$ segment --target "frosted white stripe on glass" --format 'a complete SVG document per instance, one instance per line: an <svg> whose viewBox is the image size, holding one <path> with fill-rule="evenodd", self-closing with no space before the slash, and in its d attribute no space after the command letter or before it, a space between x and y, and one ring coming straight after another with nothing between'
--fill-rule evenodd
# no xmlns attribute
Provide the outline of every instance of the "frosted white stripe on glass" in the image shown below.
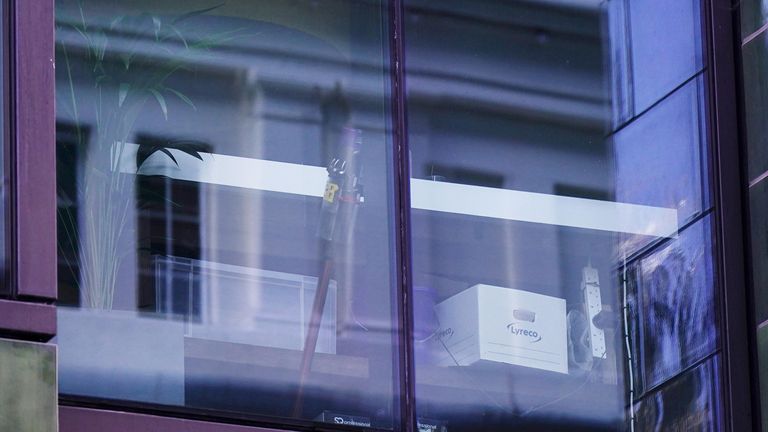
<svg viewBox="0 0 768 432"><path fill-rule="evenodd" d="M414 179L410 183L412 208L417 209L492 218L660 237L676 237L678 227L677 212L673 209L511 190ZM172 163L168 157L159 152L151 157L143 164L139 174L154 175L162 174L175 179L315 197L322 197L327 176L325 168L321 167L218 154L202 153L203 162L178 150L170 150L178 162L178 166ZM136 174L136 144L127 144L119 159L120 172Z"/></svg>

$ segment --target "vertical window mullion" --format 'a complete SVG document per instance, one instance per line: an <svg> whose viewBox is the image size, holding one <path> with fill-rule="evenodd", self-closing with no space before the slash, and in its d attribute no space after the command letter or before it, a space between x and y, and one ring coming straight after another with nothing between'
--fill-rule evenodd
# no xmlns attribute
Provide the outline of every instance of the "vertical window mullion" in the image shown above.
<svg viewBox="0 0 768 432"><path fill-rule="evenodd" d="M392 94L392 124L393 132L396 203L397 283L399 329L400 405L401 416L400 421L402 432L412 432L417 430L415 408L414 356L412 333L413 325L412 266L410 215L410 163L407 128L406 95L405 82L404 9L402 0L392 0L389 5L390 11L390 59Z"/></svg>
<svg viewBox="0 0 768 432"><path fill-rule="evenodd" d="M741 155L739 127L743 127L743 120L739 119L736 69L738 41L734 41L734 31L733 27L738 9L725 7L728 2L703 0L706 36L704 41L709 68L708 80L710 136L711 146L711 167L716 213L716 243L719 247L716 253L720 280L719 305L724 363L722 373L723 385L720 394L723 399L723 420L726 430L738 431L759 428L760 410L756 368L747 366L757 358L756 352L750 353L749 345L756 347L755 333L749 330L748 321L754 321L755 313L752 303L748 304L749 280L745 275L749 240L744 238L749 232L743 221L748 219L748 203L743 202L746 171L746 159Z"/></svg>
<svg viewBox="0 0 768 432"><path fill-rule="evenodd" d="M14 210L15 245L11 253L14 261L16 294L22 298L57 299L56 270L56 232L55 219L56 199L55 140L53 0L32 1L17 0L13 2L12 16L13 48L10 67L13 72L10 109L13 113L12 134L15 206Z"/></svg>

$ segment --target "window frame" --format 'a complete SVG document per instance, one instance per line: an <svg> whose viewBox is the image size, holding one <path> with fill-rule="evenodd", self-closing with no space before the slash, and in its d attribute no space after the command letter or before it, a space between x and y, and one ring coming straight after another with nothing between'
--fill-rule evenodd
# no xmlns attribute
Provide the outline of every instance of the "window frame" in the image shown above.
<svg viewBox="0 0 768 432"><path fill-rule="evenodd" d="M3 132L6 176L9 193L5 204L8 240L6 246L10 293L0 301L0 333L17 337L39 340L49 340L56 333L56 310L52 303L56 298L56 244L50 240L56 237L55 214L55 117L53 0L6 0L4 4L3 78L5 127Z"/></svg>
<svg viewBox="0 0 768 432"><path fill-rule="evenodd" d="M15 225L16 231L15 242L18 246L14 254L17 294L19 298L32 297L56 300L56 247L49 244L56 232L55 221L55 146L44 145L55 141L55 108L54 67L54 37L53 0L38 0L34 2L14 0L14 52L13 64L15 75L13 94L14 128ZM21 247L31 244L35 247Z"/></svg>
<svg viewBox="0 0 768 432"><path fill-rule="evenodd" d="M8 122L5 134L10 164L9 178L13 187L13 196L8 205L12 238L8 250L12 271L10 299L0 299L0 330L49 337L55 334L56 268L55 83L53 67L54 51L54 0L8 0L6 35L6 118ZM733 33L737 19L736 0L702 0L703 34L707 75L710 164L709 178L713 185L716 240L714 260L718 270L718 291L723 357L721 399L723 403L722 419L725 429L733 431L751 430L759 425L758 401L752 377L757 376L754 349L754 335L748 329L749 318L746 253L745 210L740 129L736 81L737 41ZM412 330L413 316L411 264L410 177L407 114L405 95L404 10L403 0L390 0L388 7L391 103L395 193L395 257L397 288L398 332L396 345L398 373L400 431L415 432L416 426ZM160 411L120 404L120 409L128 412L108 411L116 405L67 398L61 410L61 428L65 431L135 430L158 426L168 431L208 431L212 432L271 431L232 416L226 419L173 411ZM258 424L294 430L360 430L355 428L284 421L279 424L264 422Z"/></svg>
<svg viewBox="0 0 768 432"><path fill-rule="evenodd" d="M736 54L739 43L734 37L738 15L738 0L703 0L702 5L705 59L708 70L707 83L708 138L710 143L709 160L710 171L708 176L713 190L715 241L713 261L716 265L719 288L716 293L719 304L719 322L723 363L721 378L722 423L727 431L759 430L759 408L758 399L752 389L757 372L756 367L744 367L751 364L751 348L756 346L750 340L748 320L752 313L747 301L748 296L746 250L748 244L744 221L748 214L742 188L745 175L742 155L739 119L741 113L737 105Z"/></svg>

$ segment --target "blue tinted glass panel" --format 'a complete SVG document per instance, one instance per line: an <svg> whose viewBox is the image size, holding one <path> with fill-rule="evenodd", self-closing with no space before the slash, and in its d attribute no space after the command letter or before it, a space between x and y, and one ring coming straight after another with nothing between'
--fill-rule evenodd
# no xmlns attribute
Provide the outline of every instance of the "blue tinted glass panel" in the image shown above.
<svg viewBox="0 0 768 432"><path fill-rule="evenodd" d="M619 201L638 204L677 208L677 220L681 226L705 209L706 202L705 197L707 189L703 182L704 163L703 152L703 78L700 77L681 88L659 104L614 134L616 174L616 196ZM626 236L627 247L626 252L630 254L648 240L642 236Z"/></svg>
<svg viewBox="0 0 768 432"><path fill-rule="evenodd" d="M642 112L694 75L702 68L702 49L701 49L699 0L658 1L654 0L627 0L628 5L631 40L630 44L632 64L634 102L636 114Z"/></svg>
<svg viewBox="0 0 768 432"><path fill-rule="evenodd" d="M691 431L714 432L722 430L721 422L720 393L717 385L720 363L719 356L714 356L693 369L678 377L661 389L646 395L634 411L635 431Z"/></svg>

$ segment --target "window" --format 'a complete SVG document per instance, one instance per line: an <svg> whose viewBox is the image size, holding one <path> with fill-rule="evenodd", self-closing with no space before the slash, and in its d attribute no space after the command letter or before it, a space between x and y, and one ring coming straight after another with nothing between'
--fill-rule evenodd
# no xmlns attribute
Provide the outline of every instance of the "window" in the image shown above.
<svg viewBox="0 0 768 432"><path fill-rule="evenodd" d="M192 1L60 0L56 8L59 189L60 300L58 341L61 351L61 393L68 395L286 418L392 427L397 419L397 322L392 237L393 201L386 39L385 5L378 2Z"/></svg>
<svg viewBox="0 0 768 432"><path fill-rule="evenodd" d="M411 179L415 366L417 417L434 419L450 431L567 430L716 430L717 335L703 104L703 82L698 3L691 1L552 1L518 2L406 0L406 42L410 149L414 168Z"/></svg>
<svg viewBox="0 0 768 432"><path fill-rule="evenodd" d="M714 430L719 427L720 343L715 298L719 282L713 249L713 204L709 189L706 73L698 0L657 3L649 0L404 1L404 53L391 44L393 3L366 0L288 1L57 0L56 12L60 390L66 399L123 405L309 427L318 422L397 431L405 420L417 423L419 430L444 432L528 430ZM391 112L407 107L407 127L393 120ZM403 101L396 85L405 73L407 96ZM405 54L405 72L390 63ZM401 340L412 337L413 358ZM410 215L397 212L410 199ZM406 302L414 316L400 312ZM398 167L410 166L410 179Z"/></svg>

